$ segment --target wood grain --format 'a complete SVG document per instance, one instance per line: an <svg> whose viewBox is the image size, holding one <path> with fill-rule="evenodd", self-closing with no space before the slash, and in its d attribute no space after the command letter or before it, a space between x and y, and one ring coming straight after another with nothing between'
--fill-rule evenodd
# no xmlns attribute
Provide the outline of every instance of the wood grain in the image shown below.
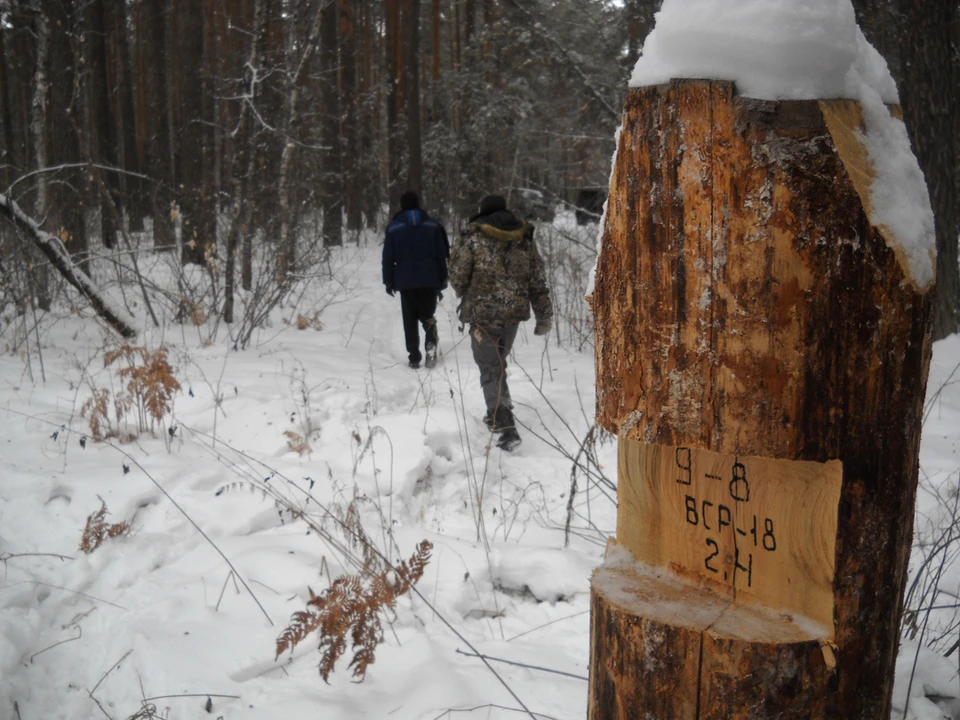
<svg viewBox="0 0 960 720"><path fill-rule="evenodd" d="M592 720L632 720L638 718L693 720L742 718L748 720L804 719L825 716L821 713L831 678L819 640L791 619L737 603L703 585L674 577L667 571L638 563L628 566L598 568L592 581L591 678L588 717Z"/></svg>
<svg viewBox="0 0 960 720"><path fill-rule="evenodd" d="M816 463L735 456L688 448L648 445L622 438L619 445L618 541L643 563L665 568L711 585L742 604L752 603L780 612L803 617L822 628L816 635L832 639L834 615L833 594L835 546L842 471L840 462Z"/></svg>
<svg viewBox="0 0 960 720"><path fill-rule="evenodd" d="M914 512L922 406L930 357L932 292L919 292L864 207L855 134L839 130L833 120L846 105L813 101L760 101L736 96L731 83L682 80L661 86L629 90L613 172L593 297L596 320L597 422L611 432L646 445L780 461L842 464L842 478L837 509L832 586L836 670L820 677L812 659L824 654L790 654L797 693L815 686L825 699L808 716L867 720L889 716L891 685ZM701 643L703 668L713 668L709 693L701 694L700 717L721 717L724 709L707 707L734 699L729 693L753 650L735 637L718 637L714 644ZM765 679L777 654L772 649L750 672ZM796 601L821 619L827 615L818 599ZM825 565L816 561L810 574L822 578ZM761 688L753 699L780 697ZM774 606L785 600L765 597Z"/></svg>

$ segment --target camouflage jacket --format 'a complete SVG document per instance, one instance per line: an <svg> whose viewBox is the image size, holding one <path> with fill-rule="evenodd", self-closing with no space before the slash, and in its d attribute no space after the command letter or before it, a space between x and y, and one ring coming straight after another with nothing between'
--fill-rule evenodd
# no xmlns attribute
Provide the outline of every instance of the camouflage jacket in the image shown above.
<svg viewBox="0 0 960 720"><path fill-rule="evenodd" d="M552 321L553 311L542 260L532 236L532 226L520 221L508 211L499 211L475 220L463 231L452 252L449 271L450 283L461 298L459 314L461 322L498 327L529 320L531 304L538 322Z"/></svg>

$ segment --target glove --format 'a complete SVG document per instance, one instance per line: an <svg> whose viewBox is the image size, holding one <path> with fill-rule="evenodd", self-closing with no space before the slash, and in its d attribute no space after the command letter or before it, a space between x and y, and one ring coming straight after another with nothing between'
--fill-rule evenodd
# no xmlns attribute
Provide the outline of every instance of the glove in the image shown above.
<svg viewBox="0 0 960 720"><path fill-rule="evenodd" d="M395 293L394 288L390 285L386 285L385 287L386 293L392 297L396 294Z"/></svg>
<svg viewBox="0 0 960 720"><path fill-rule="evenodd" d="M552 321L548 320L543 321L537 321L534 332L535 335L540 336L546 335L550 332L552 325Z"/></svg>

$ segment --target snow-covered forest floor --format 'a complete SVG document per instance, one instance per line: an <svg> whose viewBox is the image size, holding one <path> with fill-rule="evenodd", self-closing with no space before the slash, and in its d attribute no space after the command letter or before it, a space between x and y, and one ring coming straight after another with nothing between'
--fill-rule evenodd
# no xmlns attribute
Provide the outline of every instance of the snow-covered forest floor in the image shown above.
<svg viewBox="0 0 960 720"><path fill-rule="evenodd" d="M568 720L586 716L590 572L602 559L606 536L615 530L616 445L612 439L588 435L593 421L593 354L582 296L595 227L578 228L569 213L560 213L544 244L561 318L548 344L523 327L511 361L510 382L524 443L510 455L490 446L477 374L466 335L458 332L452 291L439 306L442 358L433 371L406 367L398 300L382 292L378 240L338 249L304 286L296 307L277 308L244 350L235 351L222 326L174 323L171 314L137 341L151 352L164 345L181 391L174 396L172 414L134 439L121 436L137 430L136 410L117 422L111 403L126 382L118 373L126 358L104 367L104 354L118 344L90 318L48 316L26 345L9 315L0 330L0 618L0 718L285 718L512 718L530 715ZM914 639L903 644L895 703L902 708L909 687L909 718L936 718L960 692L956 655L941 657L957 640L956 616L960 437L960 336L935 345L923 439L915 550L911 571ZM404 595L383 616L384 638L362 683L353 682L350 640L326 685L320 677L316 632L275 661L276 640L293 615L337 576L408 559L424 538L434 546L417 594ZM107 523L130 522L130 530L86 555L78 548L88 517L104 504ZM82 408L97 388L111 391L108 419L119 436L97 443ZM567 548L564 544L572 475L577 481ZM161 277L165 259L143 269ZM474 653L490 656L490 670ZM356 541L361 527L369 546Z"/></svg>

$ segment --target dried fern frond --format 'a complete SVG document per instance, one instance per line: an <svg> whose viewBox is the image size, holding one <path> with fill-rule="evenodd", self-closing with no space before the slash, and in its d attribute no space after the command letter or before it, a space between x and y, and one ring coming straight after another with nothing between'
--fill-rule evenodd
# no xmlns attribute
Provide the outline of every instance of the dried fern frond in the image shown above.
<svg viewBox="0 0 960 720"><path fill-rule="evenodd" d="M322 620L320 615L309 610L293 612L290 623L281 633L277 640L276 651L277 658L286 650L291 650L311 633L319 628Z"/></svg>
<svg viewBox="0 0 960 720"><path fill-rule="evenodd" d="M114 524L106 524L104 519L108 512L105 502L101 498L102 508L88 516L86 526L83 532L79 548L84 553L89 554L98 548L109 537L116 537L127 533L130 529L129 523L125 521Z"/></svg>
<svg viewBox="0 0 960 720"><path fill-rule="evenodd" d="M288 448L292 451L297 453L302 456L303 455L312 453L312 448L308 441L301 435L291 430L286 430L283 434L287 439Z"/></svg>
<svg viewBox="0 0 960 720"><path fill-rule="evenodd" d="M233 481L222 486L216 490L215 495L218 497L226 493L235 492L241 490L245 490L251 493L255 492L260 489L257 485L251 482L242 480L240 481Z"/></svg>
<svg viewBox="0 0 960 720"><path fill-rule="evenodd" d="M114 397L114 410L118 422L122 421L124 417L134 405L134 398L128 393L120 393Z"/></svg>
<svg viewBox="0 0 960 720"><path fill-rule="evenodd" d="M309 328L312 328L318 331L323 329L323 324L319 319L320 311L311 316L306 316L300 313L299 312L294 323L298 330L305 330Z"/></svg>
<svg viewBox="0 0 960 720"><path fill-rule="evenodd" d="M91 434L95 441L101 442L108 436L110 429L108 414L108 401L110 393L105 389L94 389L92 396L85 401L81 408L81 416L88 419Z"/></svg>
<svg viewBox="0 0 960 720"><path fill-rule="evenodd" d="M191 323L195 326L201 326L207 322L207 316L201 302L197 301L196 302L184 297L182 300L181 308L189 318Z"/></svg>
<svg viewBox="0 0 960 720"><path fill-rule="evenodd" d="M181 386L173 374L173 369L168 362L166 348L160 348L152 353L146 352L143 356L143 365L122 368L118 373L121 378L128 379L127 390L138 399L150 417L155 421L161 420L171 409L173 394L181 390Z"/></svg>
<svg viewBox="0 0 960 720"><path fill-rule="evenodd" d="M126 366L121 368L118 372L119 377L126 381L127 394L115 400L115 411L119 421L135 405L140 409L142 422L146 417L150 419L151 427L172 411L173 395L181 390L181 386L173 374L173 369L168 360L167 350L162 347L152 352L143 347L126 344L105 354L105 367L121 360L126 361Z"/></svg>
<svg viewBox="0 0 960 720"><path fill-rule="evenodd" d="M379 573L383 570L381 557L374 544L368 537L363 527L359 507L360 503L366 499L356 493L344 510L341 505L332 507L348 540L351 550L362 552L364 573Z"/></svg>
<svg viewBox="0 0 960 720"><path fill-rule="evenodd" d="M125 359L129 361L139 356L145 363L147 358L148 352L144 347L125 344L115 350L105 353L104 360L104 367L109 366L119 359Z"/></svg>
<svg viewBox="0 0 960 720"><path fill-rule="evenodd" d="M366 586L358 577L351 575L340 576L321 594L316 596L311 589L306 611L295 612L277 640L276 657L293 648L315 630L320 632L319 650L323 654L318 668L322 678L326 683L337 662L346 651L348 634L354 654L349 664L357 681L362 681L368 668L375 660L375 651L384 638L381 614L387 609L393 609L399 596L406 593L422 576L431 554L432 544L424 539L409 560L403 562L394 570L388 569L377 575Z"/></svg>

